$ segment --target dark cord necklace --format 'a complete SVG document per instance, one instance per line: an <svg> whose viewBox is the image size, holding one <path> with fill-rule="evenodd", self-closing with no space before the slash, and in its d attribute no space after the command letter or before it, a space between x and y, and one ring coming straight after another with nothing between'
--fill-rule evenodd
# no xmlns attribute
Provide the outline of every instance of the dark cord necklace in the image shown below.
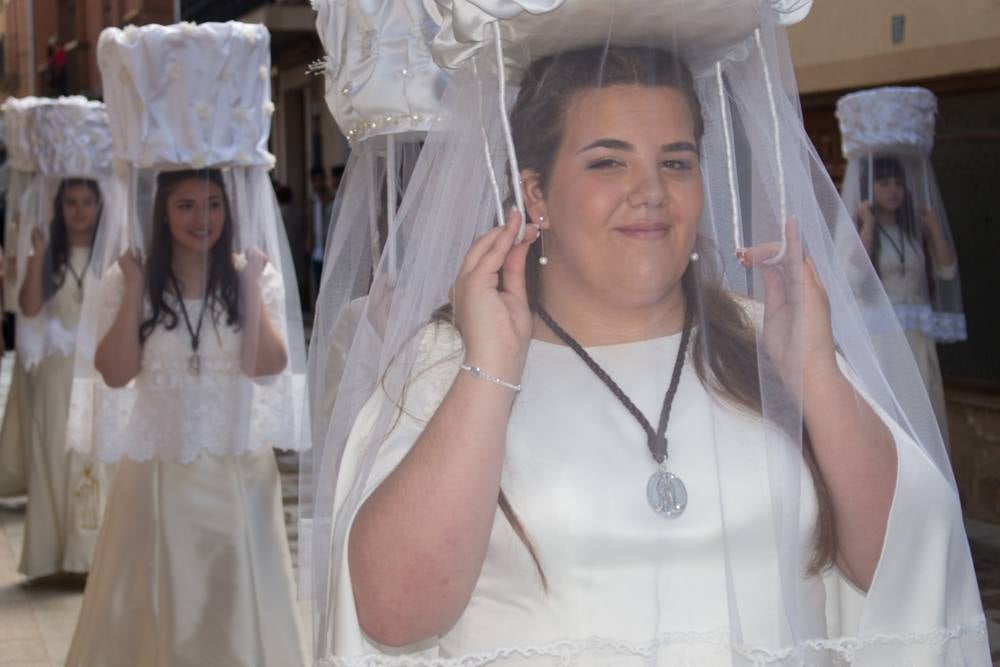
<svg viewBox="0 0 1000 667"><path fill-rule="evenodd" d="M536 305L535 310L544 323L581 358L638 422L647 435L647 446L659 467L647 483L647 499L654 511L669 518L676 518L684 512L687 502L687 491L681 479L667 470L668 446L666 430L674 397L678 388L691 330L692 320L692 309L686 311L682 335L670 382L663 402L658 427L655 431L645 416L619 386L573 337L560 327L541 305Z"/></svg>
<svg viewBox="0 0 1000 667"><path fill-rule="evenodd" d="M906 273L905 256L905 250L906 244L905 233L900 227L900 239L898 244L892 237L888 230L880 223L877 223L878 228L882 235L887 239L894 249L899 258L902 269L902 273Z"/></svg>
<svg viewBox="0 0 1000 667"><path fill-rule="evenodd" d="M203 297L196 326L192 326L191 321L185 303L184 297L176 278L171 273L170 277L181 311L185 324L190 336L192 350L192 354L189 358L188 365L189 372L193 375L199 375L201 371L201 361L199 352L200 336L207 303L207 299Z"/></svg>
<svg viewBox="0 0 1000 667"><path fill-rule="evenodd" d="M77 291L75 297L77 303L82 303L83 299L83 284L84 276L90 264L92 254L88 251L88 258L82 270L78 273L72 265L71 255L66 257L65 264L66 267L72 276L77 287Z"/></svg>

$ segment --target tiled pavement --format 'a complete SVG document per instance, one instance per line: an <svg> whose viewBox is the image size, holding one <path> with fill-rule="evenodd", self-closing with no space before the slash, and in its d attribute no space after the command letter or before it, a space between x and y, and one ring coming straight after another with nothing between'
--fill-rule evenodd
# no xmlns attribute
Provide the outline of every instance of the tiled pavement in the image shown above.
<svg viewBox="0 0 1000 667"><path fill-rule="evenodd" d="M58 667L62 665L68 650L82 598L83 583L81 579L55 579L28 585L16 571L23 537L24 515L24 498L0 500L0 667ZM986 614L990 621L990 637L994 652L994 665L1000 665L1000 527L978 522L969 522L967 526L972 543L974 560ZM285 521L294 562L297 549L296 528L298 480L297 457L293 454L278 454L278 464L281 474ZM5 403L9 380L10 357L6 357L0 365L0 411ZM303 602L298 606L305 636L310 632L308 604Z"/></svg>

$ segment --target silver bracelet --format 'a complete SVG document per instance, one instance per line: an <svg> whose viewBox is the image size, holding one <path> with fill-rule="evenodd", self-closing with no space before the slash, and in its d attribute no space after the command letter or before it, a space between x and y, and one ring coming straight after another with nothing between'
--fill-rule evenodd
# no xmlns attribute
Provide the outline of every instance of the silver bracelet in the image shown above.
<svg viewBox="0 0 1000 667"><path fill-rule="evenodd" d="M512 390L516 393L521 391L521 385L510 383L498 377L489 374L485 372L480 368L475 366L471 366L466 363L462 363L459 369L471 373L474 377L485 380L490 382Z"/></svg>

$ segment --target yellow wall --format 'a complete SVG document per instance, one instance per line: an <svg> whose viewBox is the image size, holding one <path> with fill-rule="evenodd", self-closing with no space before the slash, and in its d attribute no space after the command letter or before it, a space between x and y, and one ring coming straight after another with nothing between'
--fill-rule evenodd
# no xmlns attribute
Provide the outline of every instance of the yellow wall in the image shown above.
<svg viewBox="0 0 1000 667"><path fill-rule="evenodd" d="M800 91L805 94L974 73L1000 69L1000 0L815 0L809 17L789 30L789 39ZM897 45L892 42L891 19L897 14L905 16L905 40Z"/></svg>

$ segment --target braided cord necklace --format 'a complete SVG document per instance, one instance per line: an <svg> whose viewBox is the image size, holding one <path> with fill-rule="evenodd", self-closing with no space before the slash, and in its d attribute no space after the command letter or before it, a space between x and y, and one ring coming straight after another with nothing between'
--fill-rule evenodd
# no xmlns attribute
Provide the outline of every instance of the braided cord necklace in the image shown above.
<svg viewBox="0 0 1000 667"><path fill-rule="evenodd" d="M626 409L638 422L647 435L647 446L658 467L647 484L647 500L654 511L668 518L676 518L684 512L687 504L687 490L681 479L667 470L668 446L666 430L674 397L678 388L692 326L692 309L686 309L682 335L670 382L664 399L656 431L645 416L620 387L571 335L561 328L541 305L536 305L535 310L544 323L568 346L575 352L610 390Z"/></svg>

